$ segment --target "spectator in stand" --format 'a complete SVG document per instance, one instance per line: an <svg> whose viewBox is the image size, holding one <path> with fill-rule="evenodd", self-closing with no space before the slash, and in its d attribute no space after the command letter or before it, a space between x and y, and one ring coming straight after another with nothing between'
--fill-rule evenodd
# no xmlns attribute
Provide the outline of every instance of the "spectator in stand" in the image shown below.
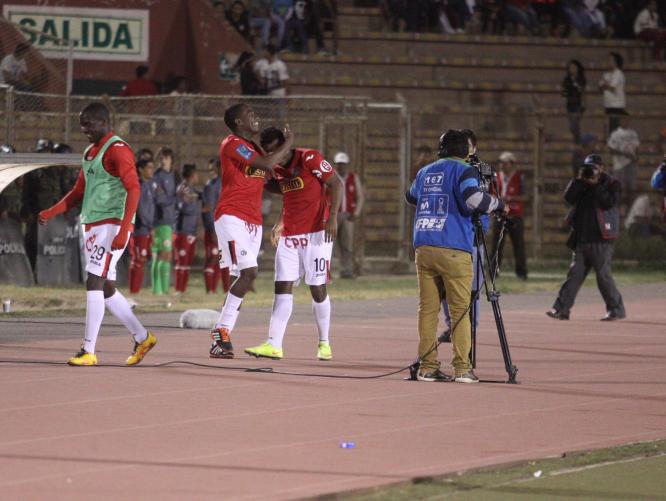
<svg viewBox="0 0 666 501"><path fill-rule="evenodd" d="M584 134L581 138L580 144L574 150L571 163L572 172L572 176L576 177L584 165L585 158L591 154L598 153L598 137L592 134Z"/></svg>
<svg viewBox="0 0 666 501"><path fill-rule="evenodd" d="M120 96L126 97L137 96L146 96L159 94L159 91L156 85L150 80L147 77L149 69L147 65L140 65L136 67L135 72L136 78L128 82L121 91Z"/></svg>
<svg viewBox="0 0 666 501"><path fill-rule="evenodd" d="M219 262L219 252L217 238L214 227L214 220L213 213L221 192L220 162L219 159L214 158L209 161L209 169L212 174L212 176L205 185L202 194L202 219L204 230L205 260L204 271L204 281L207 294L216 294L218 282L222 279L223 288L224 292L228 292L230 285L230 272L229 268L220 269Z"/></svg>
<svg viewBox="0 0 666 501"><path fill-rule="evenodd" d="M524 238L524 205L527 200L523 171L515 168L516 158L513 153L506 151L499 156L499 161L497 178L500 197L510 209L507 218L505 236L509 236L512 242L515 265L515 272L517 277L522 280L527 280L528 274ZM493 268L500 268L503 256L503 248L506 240L498 241L500 233L499 225L495 221L494 226L493 256L497 258Z"/></svg>
<svg viewBox="0 0 666 501"><path fill-rule="evenodd" d="M269 44L272 26L275 26L277 33L277 43L278 47L282 47L285 33L285 23L284 19L275 13L273 9L272 0L249 0L250 21L250 25L252 29L259 28L261 32L262 43L265 48Z"/></svg>
<svg viewBox="0 0 666 501"><path fill-rule="evenodd" d="M623 58L619 53L615 52L609 53L610 71L604 73L599 83L599 88L603 94L603 103L608 120L608 133L609 135L619 126L619 116L625 113L626 102L625 85L625 76L622 70L623 66Z"/></svg>
<svg viewBox="0 0 666 501"><path fill-rule="evenodd" d="M338 238L341 255L341 278L355 278L357 266L354 245L354 230L355 222L362 212L364 201L364 195L362 186L358 175L349 169L350 159L346 152L337 152L334 157L336 172L343 184L344 189L338 222Z"/></svg>
<svg viewBox="0 0 666 501"><path fill-rule="evenodd" d="M644 9L640 11L634 22L634 33L638 39L648 42L652 45L654 59L662 59L664 49L666 46L666 30L660 27L660 22L659 15L657 11L657 2L654 0L650 0Z"/></svg>
<svg viewBox="0 0 666 501"><path fill-rule="evenodd" d="M5 84L13 86L18 90L23 91L29 91L33 90L27 79L28 75L28 69L26 60L30 47L28 43L18 43L11 54L6 55L0 63L0 84Z"/></svg>
<svg viewBox="0 0 666 501"><path fill-rule="evenodd" d="M629 116L626 114L620 116L620 123L618 127L610 136L607 142L612 158L613 176L621 182L622 188L622 200L624 204L628 206L632 203L636 188L636 184L638 149L640 145L639 137L636 131L630 128Z"/></svg>
<svg viewBox="0 0 666 501"><path fill-rule="evenodd" d="M530 34L535 35L539 34L540 30L536 13L532 7L529 0L505 0L504 10L503 11L506 21L515 23L515 24L523 26Z"/></svg>
<svg viewBox="0 0 666 501"><path fill-rule="evenodd" d="M168 94L171 96L180 96L185 95L189 93L189 87L187 78L183 76L176 76L173 81L173 90Z"/></svg>
<svg viewBox="0 0 666 501"><path fill-rule="evenodd" d="M550 23L550 28L549 32L551 37L559 37L564 33L565 17L561 0L532 0L532 6L537 14L540 24Z"/></svg>
<svg viewBox="0 0 666 501"><path fill-rule="evenodd" d="M133 232L128 245L130 254L129 277L129 290L131 294L138 294L142 287L144 276L144 266L151 258L151 250L155 211L155 202L156 184L153 180L154 164L153 160L139 160L136 165L139 175L139 180L141 188L141 194L136 214Z"/></svg>
<svg viewBox="0 0 666 501"><path fill-rule="evenodd" d="M499 35L501 33L503 25L503 15L502 2L499 0L479 0L477 3L477 9L480 14L481 22L481 30L483 34Z"/></svg>
<svg viewBox="0 0 666 501"><path fill-rule="evenodd" d="M239 34L249 42L252 43L252 36L249 18L249 12L242 0L235 0L227 10L225 10L225 17L230 24L234 27Z"/></svg>
<svg viewBox="0 0 666 501"><path fill-rule="evenodd" d="M586 81L584 69L580 61L574 59L567 62L567 72L562 84L562 94L566 99L566 107L568 115L570 131L576 144L580 143L580 122L585 109L585 93Z"/></svg>
<svg viewBox="0 0 666 501"><path fill-rule="evenodd" d="M255 68L256 61L253 52L247 51L242 52L232 70L239 72L239 76L242 95L260 95L264 93L264 88L260 77Z"/></svg>
<svg viewBox="0 0 666 501"><path fill-rule="evenodd" d="M254 68L260 77L262 82L265 93L273 97L283 97L287 95L287 88L286 83L289 78L289 76L286 64L279 58L277 46L269 45L265 48L268 54L268 58L261 59L256 63Z"/></svg>
<svg viewBox="0 0 666 501"><path fill-rule="evenodd" d="M194 188L198 181L198 175L195 164L185 164L182 173L183 179L177 189L177 216L175 228L175 247L176 253L175 260L176 292L181 294L186 291L192 262L195 253L197 228L201 213L201 194Z"/></svg>
<svg viewBox="0 0 666 501"><path fill-rule="evenodd" d="M154 235L152 249L153 259L151 267L152 289L154 294L161 295L168 293L170 285L173 242L173 227L176 221L176 206L177 202L176 189L176 180L173 171L174 157L173 152L170 148L162 147L157 154L158 168L153 177L157 185L155 198L156 204Z"/></svg>
<svg viewBox="0 0 666 501"><path fill-rule="evenodd" d="M294 0L293 7L286 13L286 34L285 45L288 50L296 52L309 53L308 38L309 33L314 35L316 42L317 50L319 54L327 54L324 45L323 34L321 28L321 21L318 15L319 11L318 4L309 3L305 0ZM313 7L317 5L316 9Z"/></svg>
<svg viewBox="0 0 666 501"><path fill-rule="evenodd" d="M605 16L602 10L599 9L600 0L584 0L584 14L587 19L589 28L587 36L594 38L607 38L613 33L607 26Z"/></svg>

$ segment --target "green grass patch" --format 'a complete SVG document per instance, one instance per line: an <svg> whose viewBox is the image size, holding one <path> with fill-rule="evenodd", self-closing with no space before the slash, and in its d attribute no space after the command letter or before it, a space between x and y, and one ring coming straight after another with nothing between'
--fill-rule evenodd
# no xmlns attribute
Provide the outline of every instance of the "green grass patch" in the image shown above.
<svg viewBox="0 0 666 501"><path fill-rule="evenodd" d="M0 288L0 298L12 298L12 316L31 315L47 316L79 313L85 309L84 284L58 287L37 286L23 287L2 284ZM372 300L391 298L414 297L418 296L418 286L415 274L401 275L381 275L363 276L354 280L336 279L329 286L330 295L337 301ZM188 291L182 295L155 296L146 288L133 298L139 303L138 311L179 311L190 308L203 308L220 309L224 296L220 291L215 295L206 295L201 274L191 276ZM565 278L566 267L537 268L531 272L528 282L517 280L508 266L497 281L497 288L503 293L530 293L542 291L556 292ZM614 277L620 287L666 281L666 269L625 268L614 271ZM273 298L273 274L269 272L260 273L255 286L256 292L247 295L245 305L260 307L271 306ZM302 284L294 290L296 304L310 304L309 288ZM584 284L588 287L597 287L592 272ZM123 288L122 292L128 297L128 291Z"/></svg>
<svg viewBox="0 0 666 501"><path fill-rule="evenodd" d="M562 499L663 499L666 492L666 440L660 440L580 453L568 454L561 457L525 462L502 467L489 468L438 477L419 478L407 483L357 494L339 496L338 498L359 501L393 501L450 499L463 500L481 499L485 500L500 500L527 499L531 500Z"/></svg>

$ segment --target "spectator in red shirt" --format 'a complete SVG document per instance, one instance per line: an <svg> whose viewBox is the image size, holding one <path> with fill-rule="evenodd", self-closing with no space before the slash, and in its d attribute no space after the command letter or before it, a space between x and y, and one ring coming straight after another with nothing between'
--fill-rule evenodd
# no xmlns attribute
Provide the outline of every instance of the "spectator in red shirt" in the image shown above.
<svg viewBox="0 0 666 501"><path fill-rule="evenodd" d="M524 176L521 170L515 168L516 159L514 154L508 151L502 153L499 157L499 166L497 180L499 195L510 210L506 224L505 234L511 238L513 247L516 276L522 280L527 280L527 268L524 237L524 205L526 201ZM500 232L497 224L495 224L494 232L494 242L492 255L496 257L496 265L501 266L504 244L505 240L498 242Z"/></svg>
<svg viewBox="0 0 666 501"><path fill-rule="evenodd" d="M150 80L146 76L149 70L148 66L140 65L135 70L136 78L128 82L123 88L119 96L127 97L134 96L142 96L155 95L159 93L157 86Z"/></svg>

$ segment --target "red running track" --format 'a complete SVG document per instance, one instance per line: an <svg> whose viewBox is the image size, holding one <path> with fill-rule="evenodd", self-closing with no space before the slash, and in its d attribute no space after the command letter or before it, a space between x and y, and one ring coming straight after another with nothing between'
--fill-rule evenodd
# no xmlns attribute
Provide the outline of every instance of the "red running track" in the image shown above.
<svg viewBox="0 0 666 501"><path fill-rule="evenodd" d="M158 368L77 368L36 365L0 364L0 490L2 499L291 499L363 488L488 465L657 438L666 437L666 314L664 310L664 285L624 291L629 319L609 324L597 321L603 312L593 292L584 293L571 322L548 320L543 313L552 299L550 295L506 297L505 318L514 361L519 367L520 385L404 382L405 373L378 380L321 379L181 366ZM147 364L179 359L230 367L263 367L312 373L368 375L386 372L409 363L415 352L414 300L334 304L333 344L335 361L324 363L315 361L316 341L308 307L299 307L287 336L284 361L261 361L240 356L234 361L211 361L207 358L208 338L204 332L157 328L158 344L145 360ZM0 322L0 359L65 361L76 349L82 326L54 323L50 326ZM483 308L478 375L489 380L506 377L487 306ZM105 327L97 348L101 363L123 363L132 345L119 326ZM263 340L269 312L246 309L234 339L237 351ZM341 449L340 442L355 442L354 449ZM439 357L448 360L450 348L446 344Z"/></svg>

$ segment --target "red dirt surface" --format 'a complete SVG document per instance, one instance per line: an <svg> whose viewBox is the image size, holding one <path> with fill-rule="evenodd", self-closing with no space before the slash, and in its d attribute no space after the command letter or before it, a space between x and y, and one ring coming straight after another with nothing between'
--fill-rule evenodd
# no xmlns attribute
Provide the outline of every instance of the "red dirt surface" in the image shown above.
<svg viewBox="0 0 666 501"><path fill-rule="evenodd" d="M663 285L624 291L629 319L612 323L598 322L603 312L593 292L585 292L569 323L548 319L544 314L553 298L549 295L503 297L505 321L520 385L404 382L405 373L374 380L327 379L181 366L157 368L72 368L65 366L0 364L0 490L2 499L294 499L403 481L411 478L666 436L666 317ZM228 367L271 367L278 370L345 375L373 375L408 365L416 355L415 300L334 304L332 339L335 359L327 363L316 361L315 329L307 307L298 307L285 341L285 361L263 361L244 357L241 349L264 340L269 311L246 309L233 337L238 358L229 362L207 359L209 342L206 332L156 327L159 343L144 361L145 365L173 360L187 360ZM65 361L78 347L82 318L72 325L67 319L0 321L0 359ZM478 375L484 379L506 379L504 368L488 307L484 304L480 334ZM123 363L132 346L120 326L105 324L97 346L100 363ZM148 322L176 325L173 316L142 316ZM450 345L442 346L440 360L450 359ZM340 442L355 442L354 449L341 449Z"/></svg>

